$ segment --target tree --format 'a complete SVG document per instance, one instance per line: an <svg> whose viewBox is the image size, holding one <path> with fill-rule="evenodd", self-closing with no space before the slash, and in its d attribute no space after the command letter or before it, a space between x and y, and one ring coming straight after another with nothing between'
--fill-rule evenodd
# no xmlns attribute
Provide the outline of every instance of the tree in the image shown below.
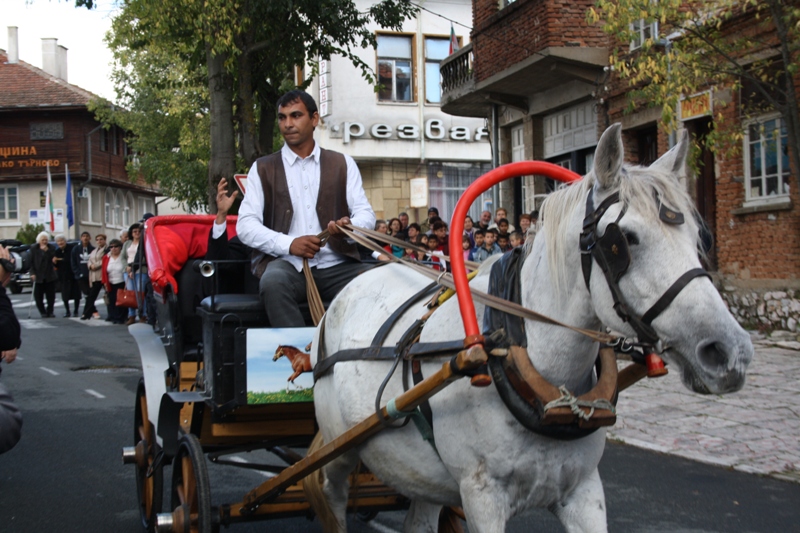
<svg viewBox="0 0 800 533"><path fill-rule="evenodd" d="M32 244L36 242L36 238L38 234L44 231L44 224L37 224L35 225L30 223L23 226L17 233L15 239L25 244Z"/></svg>
<svg viewBox="0 0 800 533"><path fill-rule="evenodd" d="M156 120L143 120L137 125L156 125L165 114L158 111L158 102L182 100L184 90L200 97L196 77L201 74L205 87L205 100L194 111L208 117L207 129L201 137L208 140L208 157L204 159L207 175L204 193L213 212L216 184L222 176L229 177L241 166L247 167L258 157L272 151L275 119L274 102L286 87L295 67L317 59L328 59L335 54L346 56L357 65L368 82L375 83L371 67L357 57L352 49L377 45L375 35L367 26L373 22L384 28L399 30L404 19L417 10L408 0L383 0L360 13L353 0L163 0L125 0L110 39L119 63L119 82L134 82L124 103L134 110L154 114ZM192 143L175 145L177 132L187 133L180 120L192 108L180 106L181 112L174 111L168 122L175 120L171 135L164 139L167 128L137 128L134 121L129 122L143 150L139 157L142 171L188 160L166 153L172 151L183 156L184 146L194 146L186 158L203 151ZM186 76L161 80L157 76L148 76L145 70L151 60L158 66L174 64L180 68L167 74ZM162 187L183 201L188 201L187 192L166 187L161 174ZM161 154L158 165L148 165L144 160ZM76 5L92 8L93 0L76 0ZM312 68L303 85L307 85L314 72Z"/></svg>
<svg viewBox="0 0 800 533"><path fill-rule="evenodd" d="M800 116L798 104L798 50L800 46L800 7L796 1L774 0L707 0L689 3L681 0L598 0L587 16L590 23L602 21L603 30L618 43L611 51L610 63L621 79L630 84L629 109L647 103L662 107L662 123L670 130L675 128L675 110L682 96L689 96L711 87L728 88L741 92L740 112L745 119L770 109L780 112L787 126L790 156L796 173L800 173ZM719 111L715 116L715 129L706 141L711 149L729 152L741 146L743 132L737 128L723 128L724 115ZM658 21L660 33L644 39L636 50L630 52L628 44L641 37L640 27Z"/></svg>

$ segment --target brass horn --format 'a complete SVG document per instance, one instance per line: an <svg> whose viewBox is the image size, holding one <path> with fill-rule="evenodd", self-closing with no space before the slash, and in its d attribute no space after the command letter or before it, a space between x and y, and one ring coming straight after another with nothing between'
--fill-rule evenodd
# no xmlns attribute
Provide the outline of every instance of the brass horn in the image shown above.
<svg viewBox="0 0 800 533"><path fill-rule="evenodd" d="M199 272L202 276L208 278L212 277L215 273L215 266L213 262L204 260L202 261L196 261L194 265L195 271Z"/></svg>

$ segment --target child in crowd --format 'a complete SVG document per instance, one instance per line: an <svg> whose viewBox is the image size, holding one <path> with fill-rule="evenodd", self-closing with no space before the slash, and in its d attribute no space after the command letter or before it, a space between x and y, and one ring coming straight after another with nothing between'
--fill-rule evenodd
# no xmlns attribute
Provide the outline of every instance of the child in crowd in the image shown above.
<svg viewBox="0 0 800 533"><path fill-rule="evenodd" d="M462 237L462 247L463 257L465 261L470 260L472 250L471 241L469 236L465 234Z"/></svg>
<svg viewBox="0 0 800 533"><path fill-rule="evenodd" d="M509 238L510 246L513 248L520 246L525 242L521 233L517 231L515 231L510 234Z"/></svg>
<svg viewBox="0 0 800 533"><path fill-rule="evenodd" d="M499 234L497 237L497 244L501 251L504 253L510 250L509 239L508 234Z"/></svg>
<svg viewBox="0 0 800 533"><path fill-rule="evenodd" d="M473 233L474 245L471 254L470 260L476 261L475 256L476 252L484 245L485 235L486 230L478 228L476 228Z"/></svg>
<svg viewBox="0 0 800 533"><path fill-rule="evenodd" d="M492 228L486 231L484 241L484 245L478 249L474 256L474 261L482 262L492 255L502 253L499 247L495 241L497 237L498 233L496 229Z"/></svg>

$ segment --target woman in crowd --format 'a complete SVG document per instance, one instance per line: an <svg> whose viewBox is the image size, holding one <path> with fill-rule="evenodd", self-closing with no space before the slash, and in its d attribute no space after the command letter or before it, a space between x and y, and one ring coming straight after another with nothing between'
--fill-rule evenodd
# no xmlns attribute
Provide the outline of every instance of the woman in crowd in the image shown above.
<svg viewBox="0 0 800 533"><path fill-rule="evenodd" d="M55 266L60 286L62 298L65 309L65 313L64 317L71 317L69 301L74 299L74 314L78 317L81 297L81 292L78 282L75 278L71 260L71 256L74 246L69 246L64 235L57 235L55 239L57 247L55 251Z"/></svg>
<svg viewBox="0 0 800 533"><path fill-rule="evenodd" d="M146 322L146 310L144 298L139 298L139 295L144 293L145 283L146 282L145 275L137 271L139 266L135 263L141 242L142 226L138 221L129 227L128 234L128 239L124 244L122 250L122 258L124 270L126 276L125 283L128 290L136 291L137 297L139 317L140 322ZM128 317L126 325L132 325L136 320L137 309L128 309Z"/></svg>
<svg viewBox="0 0 800 533"><path fill-rule="evenodd" d="M43 318L52 318L53 314L57 276L55 269L55 248L49 244L49 235L45 231L37 235L36 244L30 248L31 266L31 279L34 284L34 297L37 308ZM44 300L46 294L47 306L45 309Z"/></svg>
<svg viewBox="0 0 800 533"><path fill-rule="evenodd" d="M474 231L474 221L470 216L466 216L465 218L463 234L469 238L471 248L475 246L473 233Z"/></svg>
<svg viewBox="0 0 800 533"><path fill-rule="evenodd" d="M388 222L389 231L389 235L397 239L405 241L406 237L406 233L402 231L402 226L399 218L393 218ZM391 252L394 256L399 258L403 256L404 250L402 246L392 244L391 247Z"/></svg>
<svg viewBox="0 0 800 533"><path fill-rule="evenodd" d="M125 288L124 269L122 249L122 241L113 238L109 244L109 251L102 257L102 282L108 295L108 316L107 320L115 324L121 324L125 323L125 308L116 306L117 290Z"/></svg>
<svg viewBox="0 0 800 533"><path fill-rule="evenodd" d="M90 289L89 295L87 296L83 314L81 320L89 320L94 316L98 316L95 302L103 286L102 278L103 276L103 258L107 251L105 234L98 234L95 238L96 242L96 246L90 255L88 264Z"/></svg>

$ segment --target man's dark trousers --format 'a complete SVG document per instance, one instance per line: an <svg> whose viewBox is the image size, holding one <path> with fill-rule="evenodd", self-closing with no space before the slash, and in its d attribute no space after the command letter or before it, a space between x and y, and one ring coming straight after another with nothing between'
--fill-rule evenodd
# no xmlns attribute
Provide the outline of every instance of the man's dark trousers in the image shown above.
<svg viewBox="0 0 800 533"><path fill-rule="evenodd" d="M277 258L269 263L259 283L259 294L267 312L271 327L302 327L306 325L300 310L299 304L307 301L305 276L302 271L298 272L292 264ZM349 259L332 267L320 269L312 266L311 271L323 302L330 302L342 288L359 274L374 266Z"/></svg>

